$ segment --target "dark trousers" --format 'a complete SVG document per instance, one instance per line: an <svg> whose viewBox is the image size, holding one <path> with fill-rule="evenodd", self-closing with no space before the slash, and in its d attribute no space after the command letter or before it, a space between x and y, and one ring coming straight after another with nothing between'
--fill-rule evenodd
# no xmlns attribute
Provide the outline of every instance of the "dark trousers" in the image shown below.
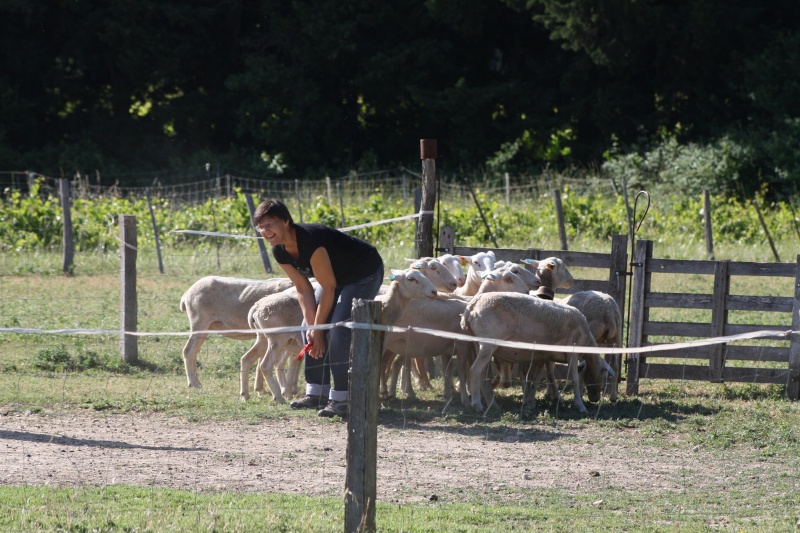
<svg viewBox="0 0 800 533"><path fill-rule="evenodd" d="M305 379L308 384L320 384L326 389L333 377L333 389L330 394L332 400L347 400L347 393L349 386L349 363L352 331L349 327L338 326L328 331L328 347L326 353L322 358L316 359L309 356L305 357ZM335 303L326 323L334 323L351 320L352 316L352 301L357 298L370 300L375 298L382 284L384 275L384 269L382 265L372 274L355 282L336 288ZM318 288L316 294L317 302L322 288Z"/></svg>

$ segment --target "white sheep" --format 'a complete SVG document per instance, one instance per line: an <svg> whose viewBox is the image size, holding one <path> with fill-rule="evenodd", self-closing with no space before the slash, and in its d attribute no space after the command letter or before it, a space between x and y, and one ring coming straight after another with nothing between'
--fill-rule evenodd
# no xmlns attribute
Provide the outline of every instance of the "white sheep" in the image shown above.
<svg viewBox="0 0 800 533"><path fill-rule="evenodd" d="M281 403L296 394L300 363L297 356L303 344L300 329L283 332L266 333L262 332L257 333L255 343L240 359L240 400L249 400L248 374L253 362L260 358L259 371L256 373L255 388L259 395L263 395L265 378L275 401ZM260 330L276 328L298 328L303 321L302 311L296 296L296 289L292 286L290 289L264 297L253 305L248 314L249 327L255 330Z"/></svg>
<svg viewBox="0 0 800 533"><path fill-rule="evenodd" d="M454 293L460 296L472 296L479 290L482 280L480 274L492 271L496 260L494 252L490 250L486 252L479 252L471 256L458 256L462 261L466 262L469 266L464 286L458 288Z"/></svg>
<svg viewBox="0 0 800 533"><path fill-rule="evenodd" d="M180 302L180 309L187 314L190 326L190 335L183 349L184 364L189 387L200 388L201 384L197 376L197 354L208 336L207 331L220 330L249 330L248 319L248 311L259 300L267 295L282 291L292 286L291 281L286 278L275 278L264 280L207 276L195 282L182 296ZM249 333L222 333L223 336L239 340L248 340L254 338L255 334Z"/></svg>
<svg viewBox="0 0 800 533"><path fill-rule="evenodd" d="M457 283L457 287L463 287L466 281L466 277L462 265L460 256L455 256L451 254L444 254L435 258L427 257L416 259L406 258L406 261L410 263L414 263L421 260L435 259L439 261L446 269L452 273L455 278Z"/></svg>
<svg viewBox="0 0 800 533"><path fill-rule="evenodd" d="M570 289L574 283L574 279L562 259L555 257L549 257L541 260L523 259L519 262L532 266L540 285L537 289L530 292L535 296L553 301L556 289ZM495 361L496 375L493 381L493 386L507 388L511 386L514 372L512 365ZM548 389L550 395L557 390L554 378ZM554 368L549 364L547 377L554 376Z"/></svg>
<svg viewBox="0 0 800 533"><path fill-rule="evenodd" d="M471 342L457 340L409 331L407 332L390 332L385 335L381 377L381 399L388 399L395 396L400 365L412 359L420 363L417 368L421 368L418 377L423 388L427 380L422 361L441 355L444 377L444 397L447 402L451 401L453 388L451 363L453 354L457 355L457 365L462 403L469 406L466 387L467 375L467 365L470 361L473 347ZM457 333L461 333L460 317L467 305L467 299L440 297L433 301L411 301L397 325L401 327L422 327ZM482 294L500 291L522 293L527 294L529 287L519 276L509 271L486 273L477 294L473 298L480 298ZM413 387L408 383L404 383L404 391L407 397L414 397ZM396 358L396 354L404 354L404 357ZM391 385L387 383L391 371Z"/></svg>
<svg viewBox="0 0 800 533"><path fill-rule="evenodd" d="M566 345L568 352L549 352L524 350L500 346L490 341L479 341L476 358L470 370L471 406L478 411L483 411L482 396L489 402L493 397L492 389L485 377L486 372L493 355L506 362L528 363L533 365L534 371L549 361L565 362L569 364L569 372L575 389L575 404L581 412L588 412L581 398L581 387L578 374L579 346L597 346L585 317L573 307L522 294L508 293L491 293L470 301L462 315L461 326L463 330L483 338L555 345ZM584 380L590 400L596 402L600 397L601 387L609 367L598 354L585 354L586 367L584 371ZM525 406L526 410L535 400L535 382L532 382L532 395L526 382Z"/></svg>
<svg viewBox="0 0 800 533"><path fill-rule="evenodd" d="M528 286L529 291L536 291L541 285L541 281L535 272L523 267L516 263L504 261L498 261L495 265L493 272L500 272L509 271L521 278Z"/></svg>
<svg viewBox="0 0 800 533"><path fill-rule="evenodd" d="M248 382L248 375L253 362L260 357L260 372L256 377L256 387L258 391L260 374L265 376L274 399L281 404L285 401L282 389L296 390L297 373L294 368L302 341L299 331L288 333L259 333L254 346L243 355L240 361L240 398L244 400L249 399ZM383 293L374 299L382 304L382 324L393 324L398 321L409 301L413 299L436 299L437 291L432 282L418 270L410 269L404 271L394 271L390 277L392 281ZM293 288L280 294L270 296L254 305L251 315L254 328L267 329L278 327L299 326L302 321L302 315ZM290 366L290 372L286 375L280 373L287 362ZM279 379L275 380L274 371L279 371ZM285 383L280 382L281 375L285 375Z"/></svg>
<svg viewBox="0 0 800 533"><path fill-rule="evenodd" d="M598 346L622 347L621 338L623 325L621 313L617 302L608 294L597 291L582 291L569 295L559 301L564 304L574 307L580 311L586 318L593 336ZM606 360L615 372L609 378L608 392L610 401L617 402L618 389L618 379L621 369L621 359L620 354L611 354L606 356Z"/></svg>
<svg viewBox="0 0 800 533"><path fill-rule="evenodd" d="M437 291L452 293L459 286L457 278L450 269L437 258L430 258L430 257L413 261L410 265L410 268L418 270L426 276L433 284Z"/></svg>
<svg viewBox="0 0 800 533"><path fill-rule="evenodd" d="M554 257L549 257L542 260L526 259L521 260L522 263L533 266L536 274L540 281L540 286L538 290L537 296L553 300L556 289L570 289L574 283L574 278L567 268L564 262L560 258Z"/></svg>

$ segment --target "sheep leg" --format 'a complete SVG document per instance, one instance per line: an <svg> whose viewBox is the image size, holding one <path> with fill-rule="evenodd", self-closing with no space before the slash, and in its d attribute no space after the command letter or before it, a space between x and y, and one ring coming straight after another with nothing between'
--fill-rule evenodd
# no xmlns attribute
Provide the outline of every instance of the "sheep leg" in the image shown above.
<svg viewBox="0 0 800 533"><path fill-rule="evenodd" d="M288 339L283 342L283 349L281 355L276 364L276 372L281 391L284 398L289 398L295 396L298 389L297 384L299 376L300 363L297 359L297 352L302 344L299 336L295 339Z"/></svg>
<svg viewBox="0 0 800 533"><path fill-rule="evenodd" d="M479 412L483 412L482 394L486 396L487 403L491 403L493 399L493 393L491 389L491 383L488 379L487 372L491 362L491 357L497 347L491 344L479 343L479 350L475 360L472 365L470 371L471 375L470 380L471 405L473 409Z"/></svg>
<svg viewBox="0 0 800 533"><path fill-rule="evenodd" d="M393 371L393 363L396 357L396 353L390 350L385 350L382 355L381 364L379 398L384 401L396 396L396 388L393 387L389 389L388 384L389 378Z"/></svg>
<svg viewBox="0 0 800 533"><path fill-rule="evenodd" d="M253 363L258 360L261 354L265 354L268 346L268 341L263 335L259 334L254 344L240 359L240 398L243 402L249 399L249 371Z"/></svg>
<svg viewBox="0 0 800 533"><path fill-rule="evenodd" d="M412 374L416 376L418 385L421 390L432 390L433 388L428 376L427 365L427 361L423 358L414 358L412 362L416 363L411 367Z"/></svg>
<svg viewBox="0 0 800 533"><path fill-rule="evenodd" d="M404 361L404 356L400 355L396 355L391 365L391 373L388 386L388 398L396 398L397 385L400 374L403 367Z"/></svg>
<svg viewBox="0 0 800 533"><path fill-rule="evenodd" d="M201 384L197 376L197 354L200 348L207 338L209 334L199 334L191 333L182 351L186 374L189 388L201 388Z"/></svg>
<svg viewBox="0 0 800 533"><path fill-rule="evenodd" d="M573 384L575 399L574 401L580 412L585 414L589 412L582 401L582 388L578 370L579 356L576 354L569 354L568 374L572 380Z"/></svg>
<svg viewBox="0 0 800 533"><path fill-rule="evenodd" d="M523 414L528 414L535 411L536 395L536 390L538 382L541 380L542 368L542 363L536 363L534 364L528 364L528 366L523 384Z"/></svg>
<svg viewBox="0 0 800 533"><path fill-rule="evenodd" d="M449 405L452 400L453 394L453 375L451 365L453 358L450 354L442 354L441 356L443 373L443 394L445 403Z"/></svg>
<svg viewBox="0 0 800 533"><path fill-rule="evenodd" d="M459 383L459 389L462 405L466 407L470 407L470 400L468 388L468 369L474 361L474 354L475 343L471 342L457 341L456 348L458 360L457 361L457 367Z"/></svg>
<svg viewBox="0 0 800 533"><path fill-rule="evenodd" d="M610 354L605 356L605 360L612 368L615 374L614 376L609 375L608 380L608 389L609 399L612 403L617 401L618 397L618 388L619 378L621 371L621 354Z"/></svg>
<svg viewBox="0 0 800 533"><path fill-rule="evenodd" d="M537 375L537 380L542 381L542 372L546 373L547 385L547 397L557 402L561 402L561 397L556 380L555 373L555 362L551 361L547 361L540 369Z"/></svg>
<svg viewBox="0 0 800 533"><path fill-rule="evenodd" d="M416 399L416 395L411 380L411 368L412 358L404 353L402 358L398 359L398 361L402 361L402 389L407 399Z"/></svg>
<svg viewBox="0 0 800 533"><path fill-rule="evenodd" d="M287 360L285 364L288 368L286 375L287 382L286 385L286 389L284 392L284 396L290 398L295 396L298 391L298 384L300 368L300 362L297 358L295 351L292 350L287 353Z"/></svg>
<svg viewBox="0 0 800 533"><path fill-rule="evenodd" d="M260 368L263 373L273 397L276 402L282 404L285 400L282 394L280 384L275 375L276 359L280 358L282 354L282 350L278 349L272 339L270 339L266 352L260 363Z"/></svg>

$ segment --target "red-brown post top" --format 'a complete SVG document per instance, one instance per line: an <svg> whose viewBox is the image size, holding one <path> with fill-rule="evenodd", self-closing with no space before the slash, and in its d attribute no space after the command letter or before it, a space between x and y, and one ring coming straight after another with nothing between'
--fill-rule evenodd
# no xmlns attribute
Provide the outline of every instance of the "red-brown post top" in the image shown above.
<svg viewBox="0 0 800 533"><path fill-rule="evenodd" d="M427 159L437 159L437 139L420 139L420 155L422 160Z"/></svg>

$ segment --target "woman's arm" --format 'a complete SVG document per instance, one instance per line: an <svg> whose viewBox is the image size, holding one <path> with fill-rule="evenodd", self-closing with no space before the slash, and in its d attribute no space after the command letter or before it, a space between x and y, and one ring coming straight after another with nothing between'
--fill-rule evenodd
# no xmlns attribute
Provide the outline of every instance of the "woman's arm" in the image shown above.
<svg viewBox="0 0 800 533"><path fill-rule="evenodd" d="M313 253L310 259L310 263L316 280L322 288L320 300L316 307L316 312L313 322L307 321L307 323L317 325L325 324L334 306L334 300L337 283L329 256L325 247L319 247ZM311 341L313 345L311 355L316 358L323 356L326 350L324 330L313 330L307 335L307 339ZM312 290L312 302L314 296Z"/></svg>
<svg viewBox="0 0 800 533"><path fill-rule="evenodd" d="M279 265L284 271L295 286L297 299L300 306L303 317L307 325L314 325L316 321L317 309L315 298L314 289L308 278L299 272L296 268L289 264L283 264L279 263ZM308 331L307 341L312 341L312 331Z"/></svg>

